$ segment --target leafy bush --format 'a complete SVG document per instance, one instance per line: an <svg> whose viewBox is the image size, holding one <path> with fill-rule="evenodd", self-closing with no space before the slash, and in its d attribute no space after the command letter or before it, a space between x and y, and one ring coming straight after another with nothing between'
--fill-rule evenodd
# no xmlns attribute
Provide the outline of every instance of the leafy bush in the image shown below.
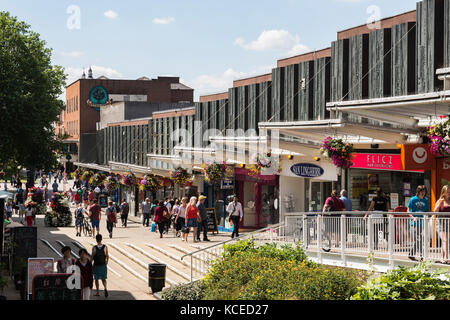
<svg viewBox="0 0 450 320"><path fill-rule="evenodd" d="M204 296L203 292L204 290L204 285L203 281L198 281L196 282L190 283L177 286L168 288L162 291L162 298L165 300L202 300Z"/></svg>
<svg viewBox="0 0 450 320"><path fill-rule="evenodd" d="M447 278L442 272L432 271L428 270L427 264L421 264L412 268L400 267L369 281L365 285L358 288L357 292L352 298L352 300L450 300L450 283L447 270Z"/></svg>
<svg viewBox="0 0 450 320"><path fill-rule="evenodd" d="M355 294L357 289L367 278L366 273L340 268L319 266L308 261L301 247L284 246L278 247L273 244L256 247L254 241L244 241L227 246L221 259L215 262L204 280L205 284L204 299L219 300L286 300L290 299L309 300L341 300L348 299Z"/></svg>

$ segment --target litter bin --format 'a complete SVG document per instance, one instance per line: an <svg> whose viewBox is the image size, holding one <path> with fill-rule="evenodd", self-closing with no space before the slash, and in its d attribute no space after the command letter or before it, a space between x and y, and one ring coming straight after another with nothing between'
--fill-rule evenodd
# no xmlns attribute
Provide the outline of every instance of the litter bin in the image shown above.
<svg viewBox="0 0 450 320"><path fill-rule="evenodd" d="M160 292L165 287L166 265L164 264L149 264L149 285L152 289L152 293Z"/></svg>

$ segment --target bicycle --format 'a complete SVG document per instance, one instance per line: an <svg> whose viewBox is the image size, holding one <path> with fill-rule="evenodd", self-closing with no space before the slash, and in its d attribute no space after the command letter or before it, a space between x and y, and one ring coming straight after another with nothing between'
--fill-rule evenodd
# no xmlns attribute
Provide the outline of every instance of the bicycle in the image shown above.
<svg viewBox="0 0 450 320"><path fill-rule="evenodd" d="M84 234L84 236L88 236L91 237L92 235L92 229L90 221L85 217L84 217L82 226L81 227L82 231Z"/></svg>

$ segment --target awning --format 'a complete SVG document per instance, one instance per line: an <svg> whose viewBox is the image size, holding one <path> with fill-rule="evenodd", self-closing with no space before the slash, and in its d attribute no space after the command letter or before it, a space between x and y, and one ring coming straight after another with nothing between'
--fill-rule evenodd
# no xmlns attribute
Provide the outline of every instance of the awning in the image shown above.
<svg viewBox="0 0 450 320"><path fill-rule="evenodd" d="M327 103L327 109L331 112L341 112L369 118L389 123L398 124L411 129L416 129L428 126L437 120L441 116L450 114L450 91L444 91L413 95L383 98L349 101L333 102Z"/></svg>
<svg viewBox="0 0 450 320"><path fill-rule="evenodd" d="M108 172L110 171L110 167L108 166L100 166L102 165L88 163L74 162L75 167L76 166L85 168L95 170L103 171Z"/></svg>
<svg viewBox="0 0 450 320"><path fill-rule="evenodd" d="M109 161L110 170L112 171L119 172L131 172L135 173L146 174L150 173L152 169L150 167L146 167L129 164L115 162Z"/></svg>
<svg viewBox="0 0 450 320"><path fill-rule="evenodd" d="M393 144L397 144L414 143L418 141L417 130L406 128L394 128L367 124L357 123L342 119L332 119L330 120L304 121L288 122L267 122L259 124L259 128L271 131L276 131L281 134L302 139L316 143L322 143L327 137L331 136L335 138L340 138L348 142L355 144L380 144L384 143Z"/></svg>

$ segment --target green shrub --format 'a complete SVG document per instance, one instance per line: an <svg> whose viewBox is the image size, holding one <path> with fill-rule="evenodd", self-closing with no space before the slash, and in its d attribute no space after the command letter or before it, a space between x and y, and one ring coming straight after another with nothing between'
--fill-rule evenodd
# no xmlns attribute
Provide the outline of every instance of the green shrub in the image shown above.
<svg viewBox="0 0 450 320"><path fill-rule="evenodd" d="M203 292L204 290L204 285L203 281L199 281L190 283L168 288L162 291L161 297L165 300L202 300L204 296Z"/></svg>
<svg viewBox="0 0 450 320"><path fill-rule="evenodd" d="M227 246L222 258L216 261L205 278L205 299L220 300L286 300L290 299L311 300L341 300L348 299L355 293L357 288L367 279L365 273L347 269L318 266L308 261L303 251L300 247L285 246L279 247L273 244L256 247L252 240Z"/></svg>
<svg viewBox="0 0 450 320"><path fill-rule="evenodd" d="M450 300L450 283L447 270L447 278L442 272L430 271L426 264L421 264L415 267L411 268L400 267L376 278L369 280L365 285L358 288L357 292L352 298L352 300Z"/></svg>

